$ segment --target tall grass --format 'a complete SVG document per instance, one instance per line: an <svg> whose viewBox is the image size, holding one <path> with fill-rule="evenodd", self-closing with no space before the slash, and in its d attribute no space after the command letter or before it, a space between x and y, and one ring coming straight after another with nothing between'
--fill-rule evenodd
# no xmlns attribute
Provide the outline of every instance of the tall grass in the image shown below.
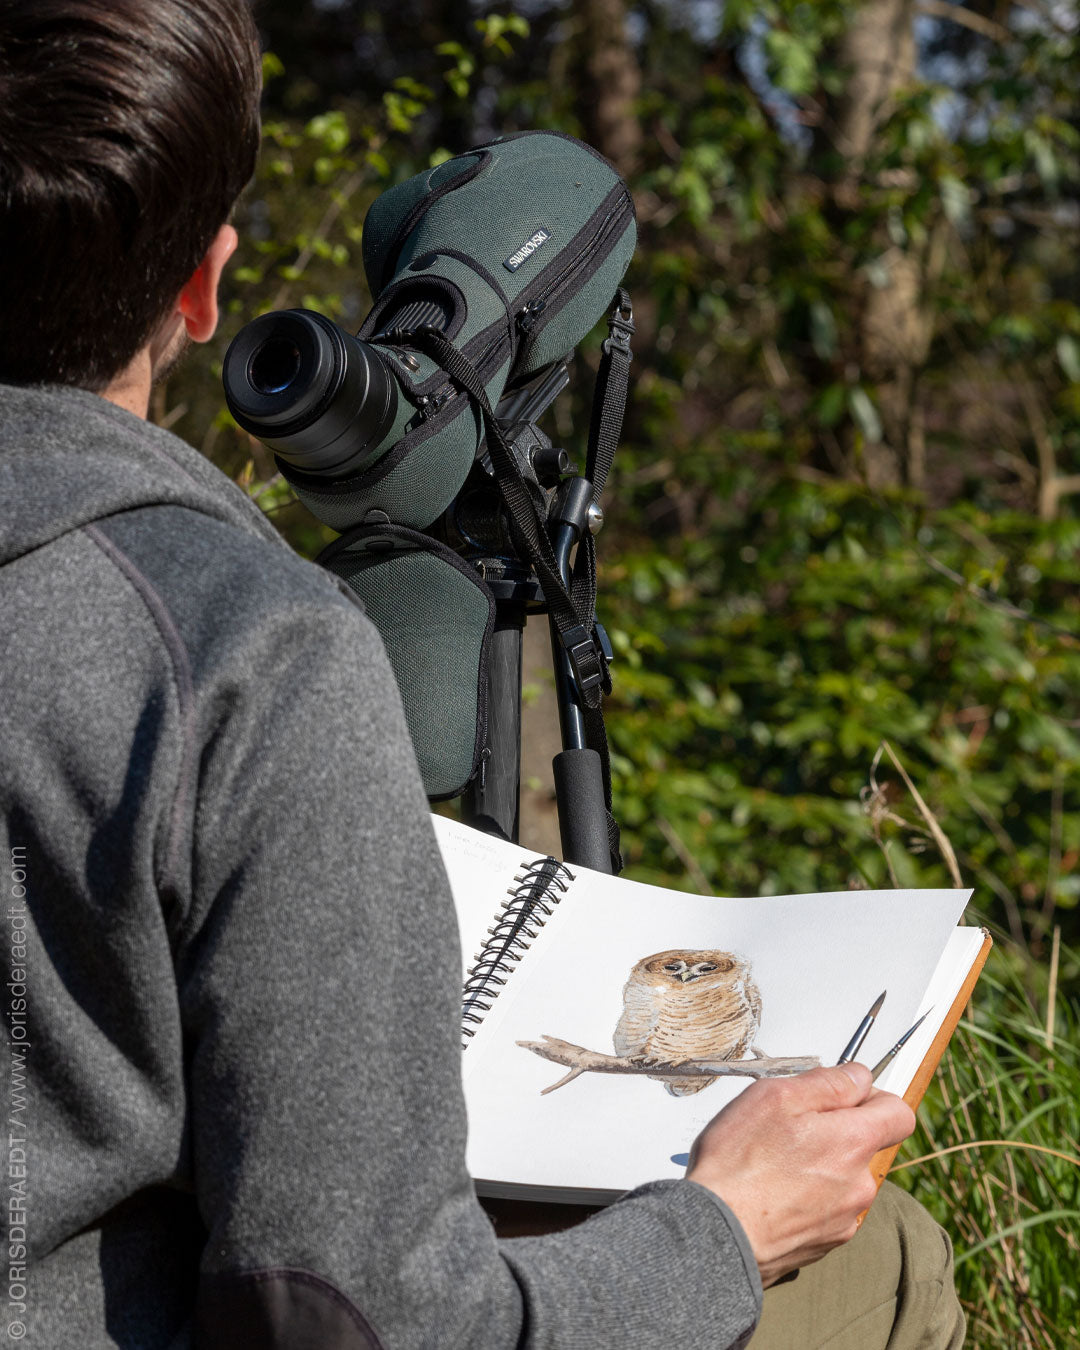
<svg viewBox="0 0 1080 1350"><path fill-rule="evenodd" d="M955 1245L957 1287L969 1319L968 1345L976 1350L1070 1350L1080 1347L1080 1008L1022 951L997 934L997 944L977 987L973 1004L960 1025L919 1112L919 1128L895 1163L892 1179L913 1193L951 1234ZM1047 1002L1036 1016L1029 992L1040 973ZM1075 969L1076 954L1065 952L1061 968Z"/></svg>

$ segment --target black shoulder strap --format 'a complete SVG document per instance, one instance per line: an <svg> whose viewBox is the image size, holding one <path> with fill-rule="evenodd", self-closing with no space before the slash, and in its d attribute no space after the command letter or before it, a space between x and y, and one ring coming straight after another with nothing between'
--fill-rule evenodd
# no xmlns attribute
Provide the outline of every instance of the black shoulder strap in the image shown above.
<svg viewBox="0 0 1080 1350"><path fill-rule="evenodd" d="M621 431L629 382L629 370L632 357L630 342L634 329L630 296L621 286L617 291L609 320L609 336L604 342L594 392L586 464L586 477L591 482L593 502L598 505L611 467ZM608 818L609 845L614 873L618 873L622 866L619 830L611 811L612 799L609 750L602 706L583 704L582 716L588 747L599 752ZM587 529L579 542L570 587L571 597L579 611L587 615L595 626L596 582L596 557L594 536ZM604 693L610 692L610 678L605 671Z"/></svg>
<svg viewBox="0 0 1080 1350"><path fill-rule="evenodd" d="M597 751L601 759L612 864L617 873L621 868L618 827L612 815L609 754L601 700L611 687L606 656L597 635L595 615L596 563L594 539L587 529L582 533L569 586L562 579L546 528L528 486L490 404L482 380L472 363L436 329L422 328L386 335L386 340L406 342L434 360L456 384L470 396L481 411L495 479L504 502L515 544L535 569L551 616L574 671L588 747ZM585 473L591 483L593 502L598 502L613 460L623 419L631 356L632 312L628 293L618 289L596 382Z"/></svg>

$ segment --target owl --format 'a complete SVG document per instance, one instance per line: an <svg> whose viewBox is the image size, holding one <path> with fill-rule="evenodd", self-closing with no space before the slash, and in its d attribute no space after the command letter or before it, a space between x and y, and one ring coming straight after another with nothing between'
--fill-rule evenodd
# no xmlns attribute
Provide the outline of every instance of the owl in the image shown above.
<svg viewBox="0 0 1080 1350"><path fill-rule="evenodd" d="M695 1059L740 1060L753 1045L760 1026L761 997L747 961L732 952L708 950L668 950L644 958L633 967L623 991L623 1011L613 1035L616 1054L654 1062L681 1063ZM655 1076L672 1096L693 1095L716 1080L711 1076L674 1081Z"/></svg>

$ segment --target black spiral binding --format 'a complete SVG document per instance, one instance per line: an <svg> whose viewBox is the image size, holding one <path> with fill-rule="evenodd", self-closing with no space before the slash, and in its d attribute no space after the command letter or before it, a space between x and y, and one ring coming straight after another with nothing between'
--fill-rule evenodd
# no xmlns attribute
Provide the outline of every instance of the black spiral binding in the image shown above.
<svg viewBox="0 0 1080 1350"><path fill-rule="evenodd" d="M462 1032L465 1042L473 1036L499 991L567 889L574 876L562 862L551 856L525 865L522 874L514 877L516 885L508 890L509 897L467 976L463 991Z"/></svg>

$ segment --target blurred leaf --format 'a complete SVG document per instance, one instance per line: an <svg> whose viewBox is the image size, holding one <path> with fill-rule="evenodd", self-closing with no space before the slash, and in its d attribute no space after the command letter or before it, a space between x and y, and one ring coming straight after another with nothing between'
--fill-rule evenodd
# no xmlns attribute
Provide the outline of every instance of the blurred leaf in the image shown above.
<svg viewBox="0 0 1080 1350"><path fill-rule="evenodd" d="M1070 334L1063 334L1057 338L1055 350L1062 369L1068 380L1074 383L1080 383L1080 344L1075 337Z"/></svg>
<svg viewBox="0 0 1080 1350"><path fill-rule="evenodd" d="M837 348L837 325L831 309L823 301L813 301L810 306L811 338L815 353L823 360L829 360L835 355Z"/></svg>
<svg viewBox="0 0 1080 1350"><path fill-rule="evenodd" d="M939 189L943 210L948 220L954 225L960 225L968 219L970 214L970 193L965 184L959 179L948 173L939 178Z"/></svg>
<svg viewBox="0 0 1080 1350"><path fill-rule="evenodd" d="M813 90L816 80L815 52L806 39L780 28L771 28L766 35L765 46L773 78L778 87L788 93L796 95L809 93Z"/></svg>
<svg viewBox="0 0 1080 1350"><path fill-rule="evenodd" d="M875 443L882 441L883 432L882 425L877 411L867 392L860 385L849 390L848 401L851 413L867 441Z"/></svg>

